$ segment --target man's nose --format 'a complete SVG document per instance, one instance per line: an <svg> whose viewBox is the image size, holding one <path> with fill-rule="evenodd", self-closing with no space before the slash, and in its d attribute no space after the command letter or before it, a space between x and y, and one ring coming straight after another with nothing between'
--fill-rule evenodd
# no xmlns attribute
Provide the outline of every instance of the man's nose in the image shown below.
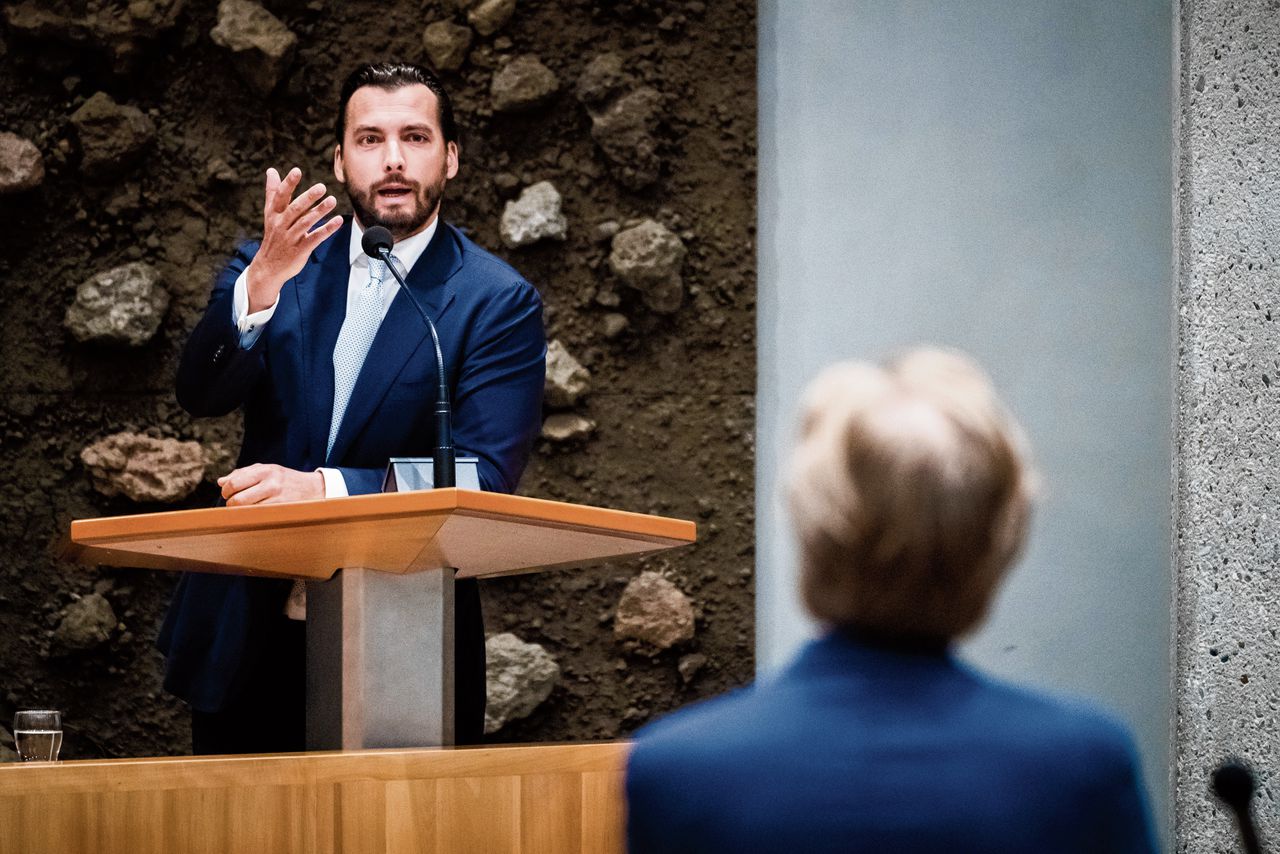
<svg viewBox="0 0 1280 854"><path fill-rule="evenodd" d="M384 171L389 172L396 172L403 171L404 165L403 150L398 140L390 139L385 147L384 156Z"/></svg>

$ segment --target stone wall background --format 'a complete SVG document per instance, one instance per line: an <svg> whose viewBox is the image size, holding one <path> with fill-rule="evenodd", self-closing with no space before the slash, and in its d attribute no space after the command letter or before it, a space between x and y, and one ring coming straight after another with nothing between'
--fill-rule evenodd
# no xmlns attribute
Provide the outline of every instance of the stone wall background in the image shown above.
<svg viewBox="0 0 1280 854"><path fill-rule="evenodd" d="M1181 0L1179 10L1176 120L1177 406L1175 424L1175 623L1173 768L1174 832L1177 852L1235 851L1238 839L1231 815L1210 796L1209 774L1228 756L1240 756L1254 767L1260 786L1253 804L1264 846L1280 837L1280 809L1274 791L1280 685L1277 607L1280 602L1280 459L1276 453L1280 412L1276 385L1280 370L1280 303L1276 284L1280 231L1280 4L1273 0Z"/></svg>
<svg viewBox="0 0 1280 854"><path fill-rule="evenodd" d="M697 519L698 546L643 561L494 581L483 587L495 678L495 741L563 740L622 736L658 713L749 680L753 672L753 442L755 367L755 10L751 2L444 0L396 3L276 0L270 2L28 1L0 4L0 536L0 725L19 707L51 706L64 710L66 758L182 753L189 749L186 709L160 690L160 657L151 646L175 579L150 572L79 567L59 558L58 544L72 518L208 506L217 494L211 480L229 468L239 442L239 419L192 420L173 401L172 380L181 346L202 310L213 277L237 241L258 235L263 170L299 165L305 180L331 182L332 124L339 82L356 63L392 57L440 63L463 125L462 174L449 188L444 216L516 265L545 295L548 338L557 342L546 427L520 491L524 494Z"/></svg>

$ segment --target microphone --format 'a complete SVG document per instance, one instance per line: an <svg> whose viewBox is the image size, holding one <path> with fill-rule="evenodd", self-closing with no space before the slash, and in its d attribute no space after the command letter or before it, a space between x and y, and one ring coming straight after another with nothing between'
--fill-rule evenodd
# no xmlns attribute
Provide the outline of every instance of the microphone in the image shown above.
<svg viewBox="0 0 1280 854"><path fill-rule="evenodd" d="M438 388L435 413L435 420L437 444L433 460L433 479L435 488L447 488L456 486L455 453L452 437L451 401L447 384L445 365L436 327L392 262L391 255L394 240L389 230L381 226L374 226L363 232L362 249L369 256L383 260L419 314L430 333L434 347L438 377Z"/></svg>
<svg viewBox="0 0 1280 854"><path fill-rule="evenodd" d="M1251 801L1255 788L1255 780L1252 771L1239 760L1229 759L1216 769L1212 775L1212 787L1216 796L1234 812L1246 854L1262 854L1256 829L1251 812Z"/></svg>

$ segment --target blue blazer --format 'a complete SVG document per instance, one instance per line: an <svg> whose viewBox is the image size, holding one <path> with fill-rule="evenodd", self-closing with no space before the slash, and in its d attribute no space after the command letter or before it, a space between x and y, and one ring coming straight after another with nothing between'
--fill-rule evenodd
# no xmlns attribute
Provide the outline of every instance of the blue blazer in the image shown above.
<svg viewBox="0 0 1280 854"><path fill-rule="evenodd" d="M942 650L914 652L874 645L837 633L810 644L790 667L774 679L673 714L639 731L627 771L628 843L633 854L692 852L781 852L787 854L822 852L1038 852L1139 854L1155 850L1132 745L1123 727L1098 712L997 683L971 670Z"/></svg>
<svg viewBox="0 0 1280 854"><path fill-rule="evenodd" d="M404 292L396 295L369 350L330 454L325 456L334 395L333 350L346 312L351 221L315 250L300 273L284 285L272 320L250 350L241 349L232 316L233 285L256 253L259 243L243 245L217 279L206 311L187 343L177 376L177 399L192 416L219 416L244 408L244 439L238 465L273 463L307 472L326 465L341 470L351 495L379 492L389 456L432 456L435 440L432 418L437 384L434 350L427 330ZM546 350L540 295L519 273L442 221L406 281L437 326L452 392L454 441L459 455L477 456L482 489L513 492L540 426ZM157 642L167 661L165 687L201 711L218 711L234 692L245 656L263 623L280 615L290 582L189 573L181 580Z"/></svg>

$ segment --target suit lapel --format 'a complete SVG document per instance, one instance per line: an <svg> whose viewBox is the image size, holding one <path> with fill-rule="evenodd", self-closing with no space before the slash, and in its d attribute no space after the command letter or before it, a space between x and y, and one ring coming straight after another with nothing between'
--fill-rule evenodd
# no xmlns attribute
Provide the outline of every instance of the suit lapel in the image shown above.
<svg viewBox="0 0 1280 854"><path fill-rule="evenodd" d="M333 350L345 315L350 268L349 250L352 225L350 219L312 255L305 270L295 279L302 334L302 346L305 362L303 375L310 386L300 391L307 402L308 457L320 462L327 442L334 395Z"/></svg>
<svg viewBox="0 0 1280 854"><path fill-rule="evenodd" d="M406 294L397 293L368 352L355 385L329 459L331 463L340 461L353 440L362 430L398 375L429 333ZM430 242L406 278L406 283L438 327L454 296L453 276L461 266L461 250L451 227L441 222ZM333 395L332 346L330 341L328 382L330 409Z"/></svg>

